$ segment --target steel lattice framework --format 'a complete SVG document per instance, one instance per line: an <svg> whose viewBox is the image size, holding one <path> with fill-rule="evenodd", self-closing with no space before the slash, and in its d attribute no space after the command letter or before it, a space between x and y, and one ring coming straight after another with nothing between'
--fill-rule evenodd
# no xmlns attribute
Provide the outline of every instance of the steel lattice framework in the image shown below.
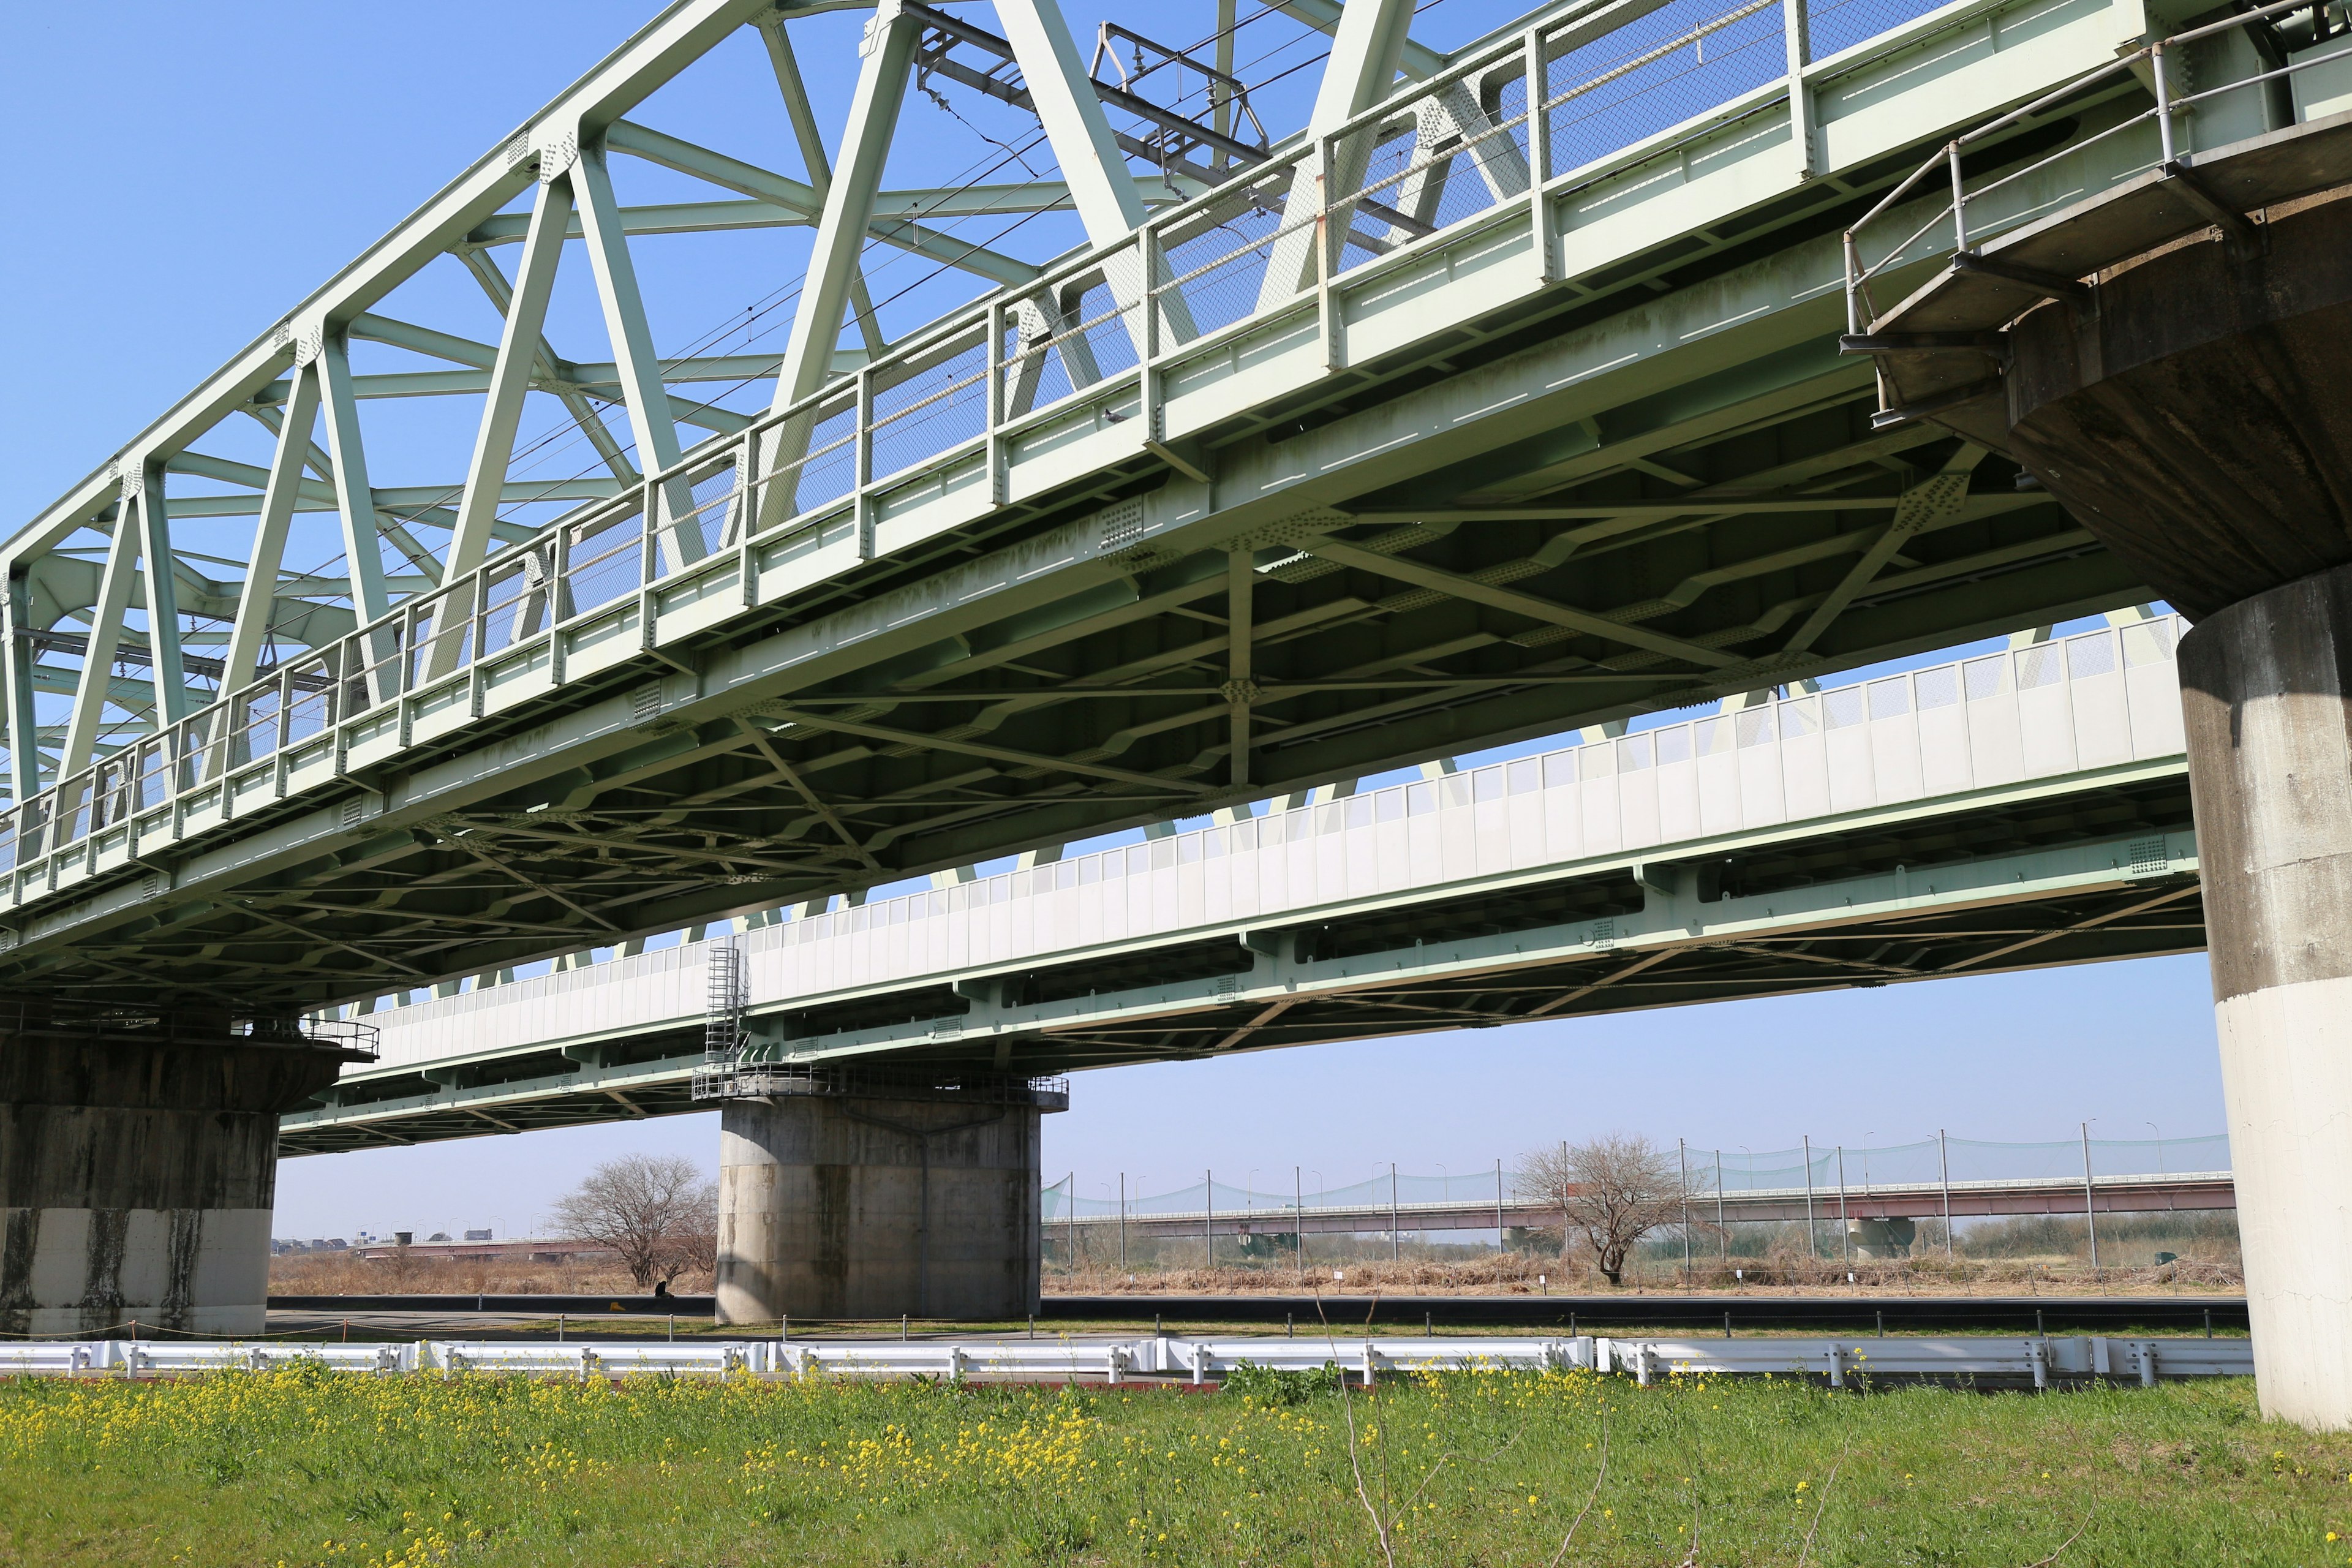
<svg viewBox="0 0 2352 1568"><path fill-rule="evenodd" d="M1266 137L1232 67L1105 30L1142 73L1089 65L1049 0L995 0L992 18L887 0L865 19L847 124L829 148L810 110L793 39L824 4L680 0L145 430L5 544L7 803L0 816L0 984L108 999L204 996L290 1011L833 892L1489 742L1711 698L2147 596L2063 511L1979 450L1919 424L1881 422L1869 364L1838 353L1838 228L1954 124L2034 96L2147 28L2137 3L1574 0L1445 57L1409 40L1405 0L1294 0L1280 9L1332 38L1303 132ZM645 247L673 233L751 237L782 225L814 233L782 351L663 354L638 280ZM1032 124L1059 166L1056 179L939 190L885 187L893 132L913 85ZM655 95L747 38L763 51L803 157L791 176L655 127ZM409 397L470 398L479 418L438 485L373 486L367 455L378 411ZM1971 170L2049 153L2128 110L2129 82L2023 117ZM984 287L972 302L897 331L868 275L903 252ZM498 312L496 341L394 314L404 287L455 268ZM1028 258L975 237L977 219L1042 211L1076 219L1077 248ZM609 360L567 359L547 334L564 282L591 285ZM551 479L520 461L535 411L577 433L599 471ZM625 204L615 186L642 164L721 199ZM2130 153L2115 138L2042 183L2110 179ZM208 518L251 519L239 560L187 542ZM268 463L217 455L229 429L267 429ZM321 521L336 559L297 569L289 544Z"/></svg>

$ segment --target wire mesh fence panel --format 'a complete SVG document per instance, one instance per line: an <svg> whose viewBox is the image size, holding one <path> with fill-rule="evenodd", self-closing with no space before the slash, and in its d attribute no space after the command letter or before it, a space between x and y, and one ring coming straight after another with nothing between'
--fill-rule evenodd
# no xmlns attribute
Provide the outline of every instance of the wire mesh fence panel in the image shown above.
<svg viewBox="0 0 2352 1568"><path fill-rule="evenodd" d="M265 758L277 751L280 711L279 693L274 686L252 690L235 702L230 765L236 766Z"/></svg>
<svg viewBox="0 0 2352 1568"><path fill-rule="evenodd" d="M409 622L415 631L406 671L404 684L409 687L445 677L469 667L475 655L474 629L468 584L443 591L412 607Z"/></svg>
<svg viewBox="0 0 2352 1568"><path fill-rule="evenodd" d="M334 721L335 659L332 654L297 663L289 681L285 729L289 744L321 732Z"/></svg>
<svg viewBox="0 0 2352 1568"><path fill-rule="evenodd" d="M1811 57L1822 59L1939 8L1948 0L1828 0L1826 4L1818 3L1808 5L1808 28Z"/></svg>
<svg viewBox="0 0 2352 1568"><path fill-rule="evenodd" d="M1211 332L1246 318L1256 311L1277 240L1315 222L1312 214L1302 214L1286 226L1283 211L1293 184L1294 169L1287 164L1258 179L1184 225L1163 231L1161 245L1163 279L1160 292L1181 297L1195 333Z"/></svg>
<svg viewBox="0 0 2352 1568"><path fill-rule="evenodd" d="M1688 121L1787 73L1780 0L1748 0L1724 10L1719 0L1675 0L1656 12L1547 61L1546 100L1550 165L1555 171L1570 172Z"/></svg>
<svg viewBox="0 0 2352 1568"><path fill-rule="evenodd" d="M1108 280L1095 279L1077 293L1070 314L1074 322L1064 339L1072 350L1083 343L1083 353L1092 367L1090 381L1108 378L1133 368L1139 361L1135 338L1129 330L1129 310L1121 306L1119 299Z"/></svg>
<svg viewBox="0 0 2352 1568"><path fill-rule="evenodd" d="M761 485L759 528L762 531L852 495L857 484L858 410L855 395L845 391L837 399L787 420L763 440L768 468Z"/></svg>
<svg viewBox="0 0 2352 1568"><path fill-rule="evenodd" d="M988 414L986 344L984 339L975 339L917 374L887 386L877 386L873 393L871 470L877 479L911 468L984 434Z"/></svg>
<svg viewBox="0 0 2352 1568"><path fill-rule="evenodd" d="M566 541L568 562L564 589L568 603L562 607L565 615L582 614L636 592L643 580L642 510L633 506L604 513L571 528Z"/></svg>
<svg viewBox="0 0 2352 1568"><path fill-rule="evenodd" d="M692 475L685 483L683 495L671 493L680 487L664 486L662 500L669 544L682 561L698 560L726 546L738 532L741 475L731 454L720 463Z"/></svg>
<svg viewBox="0 0 2352 1568"><path fill-rule="evenodd" d="M1444 85L1404 107L1402 118L1339 140L1335 157L1335 176L1350 184L1356 195L1332 207L1345 237L1334 264L1341 271L1527 193L1529 180L1523 76L1514 65Z"/></svg>
<svg viewBox="0 0 2352 1568"><path fill-rule="evenodd" d="M1856 1197L1885 1187L1940 1187L1948 1159L1951 1184L2064 1184L2083 1180L2084 1150L2081 1139L2012 1143L1953 1138L1888 1145L1815 1145L1808 1165L1806 1150L1660 1149L1671 1170L1687 1170L1692 1194L1802 1192L1808 1185L1832 1205L1841 1191ZM1048 1215L1078 1218L1207 1215L1214 1220L1345 1210L1365 1214L1369 1228L1381 1228L1381 1212L1394 1205L1402 1222L1430 1207L1475 1208L1497 1203L1498 1173L1491 1166L1466 1172L1400 1172L1335 1185L1307 1172L1297 1187L1205 1179L1147 1192L1139 1182L1125 1197L1078 1195L1066 1178L1043 1190ZM2091 1172L2100 1182L2126 1177L2210 1176L2231 1170L2228 1135L2202 1134L2178 1138L2089 1141ZM1507 1208L1557 1201L1551 1177L1532 1175L1515 1162L1505 1162L1499 1179L1500 1201Z"/></svg>
<svg viewBox="0 0 2352 1568"><path fill-rule="evenodd" d="M487 657L535 635L548 625L545 570L538 546L526 546L518 558L494 563L483 575L482 651Z"/></svg>

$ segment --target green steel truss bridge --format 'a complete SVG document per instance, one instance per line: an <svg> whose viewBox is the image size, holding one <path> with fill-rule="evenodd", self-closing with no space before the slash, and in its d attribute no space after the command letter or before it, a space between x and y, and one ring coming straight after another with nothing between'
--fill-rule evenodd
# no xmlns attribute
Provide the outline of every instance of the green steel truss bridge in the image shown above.
<svg viewBox="0 0 2352 1568"><path fill-rule="evenodd" d="M1956 164L1964 183L2037 163L1969 212L1979 235L2127 179L2158 158L2144 100L2132 72L2035 103L2167 26L2137 0L1964 0L1928 9L1863 0L1577 0L1444 56L1410 40L1404 0L1296 0L1283 10L1333 37L1304 129L1270 138L1213 59L1154 56L1212 84L1201 105L1086 59L1054 6L1026 0L946 12L886 0L832 71L857 76L850 120L828 144L800 89L808 5L681 0L8 538L5 706L9 795L0 806L0 987L16 995L290 1014L1256 799L1438 755L1807 681L1860 663L2139 603L2154 595L2014 466L1930 424L1884 417L1872 359L1844 352L1843 230L1957 131L2036 102ZM733 237L809 226L814 250L780 352L666 355L638 268L670 233ZM1031 184L892 192L881 172L916 78L970 111L1027 115L1059 172ZM661 129L662 111L721 50L760 49L803 153L793 174ZM432 485L372 487L368 442L390 399L464 398L479 420ZM867 272L905 252L972 282L970 303L908 322L873 308ZM1085 238L1064 254L1021 256L970 237L991 213L1069 214ZM595 471L555 480L519 461L519 432L541 414L577 428ZM498 305L494 336L435 321L421 279L452 275ZM607 342L559 346L545 331L558 286L593 289ZM1908 249L1867 257L1894 296L1945 258L1923 216ZM642 165L701 184L705 200L625 203ZM209 519L242 519L250 543L233 560L184 543ZM308 529L335 544L327 568L296 558ZM220 455L261 429L267 463Z"/></svg>

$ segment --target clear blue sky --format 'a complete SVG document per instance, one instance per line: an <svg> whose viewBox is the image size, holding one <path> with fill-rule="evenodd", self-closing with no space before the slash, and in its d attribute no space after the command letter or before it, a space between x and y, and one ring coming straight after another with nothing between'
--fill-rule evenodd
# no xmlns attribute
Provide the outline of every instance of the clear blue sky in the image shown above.
<svg viewBox="0 0 2352 1568"><path fill-rule="evenodd" d="M0 265L0 531L11 531L645 21L652 5L580 0L564 7L423 3L391 8L294 5L16 7L0 62L0 122L17 155L0 165L0 204L12 229ZM1978 1138L2063 1139L2091 1117L2095 1136L2145 1137L2151 1121L2168 1137L2219 1131L2222 1116L2205 962L2189 958L1906 985L1093 1073L1076 1082L1073 1110L1046 1121L1045 1166L1095 1195L1122 1172L1155 1190L1195 1179L1203 1167L1280 1187L1296 1163L1339 1184L1386 1167L1464 1172L1545 1142L1616 1128L1729 1147L1915 1140L1942 1128ZM677 1151L716 1165L715 1119L694 1118L289 1162L281 1173L279 1235L495 1225L521 1231L593 1161L625 1150ZM712 252L688 240L639 263L673 313L655 316L666 353L788 281L806 240L790 232L754 267L699 271ZM728 151L797 173L781 112L736 111L728 94L665 120ZM977 143L925 100L912 100L890 183L939 180L969 165ZM1419 36L1446 47L1507 19L1510 8L1471 0L1425 7ZM835 122L850 85L821 37L803 50L822 119ZM408 447L391 437L373 475L380 485L447 478L414 469L434 431L420 422ZM1185 43L1214 26L1206 0L1152 6L1147 29ZM1313 79L1303 70L1266 93L1269 121L1287 126L1279 100ZM601 342L560 305L551 332ZM1313 52L1296 39L1262 68L1276 72ZM1090 36L1101 5L1072 5L1073 31ZM764 70L757 53L740 49L718 69ZM817 20L820 33L855 27L847 14Z"/></svg>

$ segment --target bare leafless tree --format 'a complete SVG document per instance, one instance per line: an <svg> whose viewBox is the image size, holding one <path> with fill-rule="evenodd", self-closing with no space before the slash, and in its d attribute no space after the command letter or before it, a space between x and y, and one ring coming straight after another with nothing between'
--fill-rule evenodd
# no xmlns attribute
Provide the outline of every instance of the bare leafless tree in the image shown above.
<svg viewBox="0 0 2352 1568"><path fill-rule="evenodd" d="M1612 1133L1591 1141L1530 1152L1520 1160L1515 1183L1521 1196L1536 1202L1559 1202L1567 1219L1562 1249L1565 1258L1573 1238L1580 1237L1590 1248L1596 1265L1612 1285L1622 1284L1627 1257L1645 1234L1677 1222L1685 1197L1673 1158L1644 1137Z"/></svg>
<svg viewBox="0 0 2352 1568"><path fill-rule="evenodd" d="M615 1251L640 1289L668 1282L698 1262L716 1240L717 1187L693 1162L683 1157L629 1154L601 1163L575 1190L554 1205L551 1222L568 1237L596 1242Z"/></svg>

